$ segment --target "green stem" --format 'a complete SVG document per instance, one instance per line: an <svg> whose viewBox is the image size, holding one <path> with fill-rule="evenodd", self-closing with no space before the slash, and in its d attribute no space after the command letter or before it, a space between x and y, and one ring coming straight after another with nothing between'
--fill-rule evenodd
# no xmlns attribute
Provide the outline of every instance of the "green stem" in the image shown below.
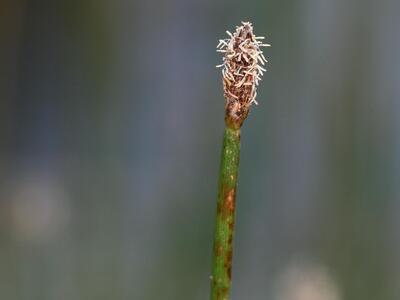
<svg viewBox="0 0 400 300"><path fill-rule="evenodd" d="M213 268L211 280L211 300L228 300L231 286L232 252L232 243L234 230L235 212L235 203L240 150L240 128L236 129L226 126L224 133L219 179L217 207L216 224L213 253Z"/></svg>

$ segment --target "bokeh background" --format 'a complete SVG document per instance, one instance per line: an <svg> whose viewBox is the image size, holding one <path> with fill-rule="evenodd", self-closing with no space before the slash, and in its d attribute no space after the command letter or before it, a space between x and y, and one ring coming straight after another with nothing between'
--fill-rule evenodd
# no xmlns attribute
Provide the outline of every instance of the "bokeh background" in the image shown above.
<svg viewBox="0 0 400 300"><path fill-rule="evenodd" d="M223 128L223 100L220 70L214 68L222 59L215 52L216 42L243 20L253 22L257 35L265 35L272 47L265 51L270 62L259 90L259 106L253 109L242 131L242 150L237 209L232 299L311 300L400 300L400 30L400 2L395 0L248 0L244 1L186 0L0 0L0 300L103 300L208 299L218 168Z"/></svg>

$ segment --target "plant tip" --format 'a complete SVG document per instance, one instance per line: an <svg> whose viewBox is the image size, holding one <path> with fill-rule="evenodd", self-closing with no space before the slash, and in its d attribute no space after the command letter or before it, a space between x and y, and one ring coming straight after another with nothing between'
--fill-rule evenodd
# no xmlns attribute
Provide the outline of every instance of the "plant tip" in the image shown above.
<svg viewBox="0 0 400 300"><path fill-rule="evenodd" d="M241 22L242 26L237 26L235 32L225 31L230 38L219 40L216 52L224 53L223 63L217 67L222 67L223 82L226 114L225 119L228 126L234 128L240 128L243 122L246 118L249 112L250 107L253 103L257 104L256 98L257 94L256 90L262 76L266 69L262 67L267 61L263 54L261 47L268 47L271 45L260 41L265 39L261 36L255 36L253 32L253 25L249 22Z"/></svg>

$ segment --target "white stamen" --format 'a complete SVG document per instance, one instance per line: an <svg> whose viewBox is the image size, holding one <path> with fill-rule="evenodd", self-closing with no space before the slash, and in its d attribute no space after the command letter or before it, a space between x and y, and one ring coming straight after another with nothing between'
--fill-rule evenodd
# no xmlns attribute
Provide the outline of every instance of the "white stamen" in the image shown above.
<svg viewBox="0 0 400 300"><path fill-rule="evenodd" d="M266 69L258 65L257 68L260 70L264 71L265 73Z"/></svg>

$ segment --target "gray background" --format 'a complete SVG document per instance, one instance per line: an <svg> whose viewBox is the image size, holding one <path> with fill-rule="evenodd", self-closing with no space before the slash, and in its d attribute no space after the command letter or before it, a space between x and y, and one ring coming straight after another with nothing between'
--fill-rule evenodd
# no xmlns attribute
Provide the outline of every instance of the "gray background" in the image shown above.
<svg viewBox="0 0 400 300"><path fill-rule="evenodd" d="M242 150L237 209L232 299L315 300L395 300L400 298L400 187L398 181L400 174L400 2L393 0L267 0L228 1L160 0L133 1L123 0L0 0L0 300L43 300L208 299L209 280L219 158L223 128L223 100L220 70L214 68L222 59L215 51L216 42L243 20L253 22L257 35L264 35L273 46L265 51L270 62L258 92L259 106L253 109L242 131Z"/></svg>

